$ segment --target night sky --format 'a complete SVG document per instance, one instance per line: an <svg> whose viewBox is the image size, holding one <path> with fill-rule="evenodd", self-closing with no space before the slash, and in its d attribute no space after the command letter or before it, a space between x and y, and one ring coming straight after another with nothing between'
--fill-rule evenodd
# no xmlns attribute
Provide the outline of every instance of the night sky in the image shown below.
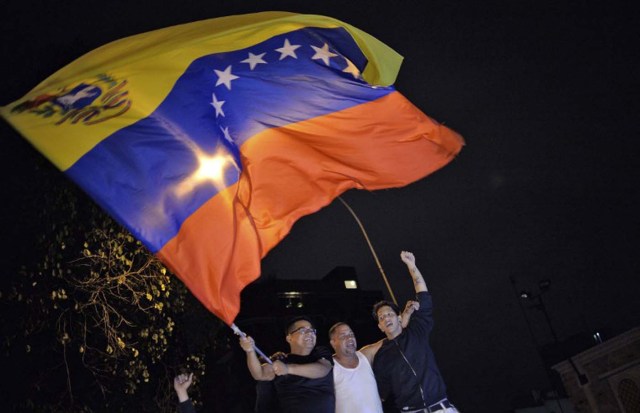
<svg viewBox="0 0 640 413"><path fill-rule="evenodd" d="M560 341L585 332L601 331L616 334L640 325L639 224L638 112L640 108L637 26L640 16L629 7L589 1L315 1L164 1L147 8L141 2L41 1L7 0L0 6L2 23L0 106L17 100L50 74L88 51L119 38L172 25L221 16L268 10L279 10L326 15L343 20L379 38L406 57L395 87L427 114L463 135L467 144L459 156L442 170L405 188L374 192L350 191L343 196L363 222L400 303L411 297L412 283L398 255L402 249L413 251L434 297L436 325L431 341L452 400L465 412L505 411L514 397L550 385L536 346L551 343L551 333L539 311L521 307L515 292L525 288L537 293L540 279L552 282L544 298ZM336 266L354 266L364 289L382 291L385 287L359 228L345 207L337 200L324 209L295 223L292 232L263 261L263 274L276 274L279 278L319 279ZM1 214L6 264L14 265L27 255L41 229L31 224L44 199L30 190L29 182L58 171L42 166L41 156L4 121L0 123L3 201ZM525 316L531 321L531 335Z"/></svg>

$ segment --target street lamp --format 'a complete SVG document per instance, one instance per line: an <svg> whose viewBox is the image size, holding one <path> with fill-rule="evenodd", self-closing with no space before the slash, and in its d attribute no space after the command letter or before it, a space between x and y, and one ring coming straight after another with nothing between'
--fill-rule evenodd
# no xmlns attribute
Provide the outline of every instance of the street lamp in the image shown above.
<svg viewBox="0 0 640 413"><path fill-rule="evenodd" d="M549 290L550 286L550 280L546 279L539 282L539 293L533 294L529 291L524 290L520 291L519 296L521 299L533 301L534 303L533 307L539 310L543 313L546 322L552 335L556 348L560 349L564 357L568 360L577 376L580 384L584 385L588 383L588 379L586 375L582 373L580 373L571 357L566 355L564 349L560 344L559 340L550 318L543 299L543 294Z"/></svg>
<svg viewBox="0 0 640 413"><path fill-rule="evenodd" d="M559 341L558 337L554 328L543 300L543 294L549 290L550 284L550 280L543 280L539 282L540 293L536 294L532 294L531 292L524 290L520 292L520 298L522 299L529 300L534 302L534 307L542 312L544 316L546 322L552 335L554 340L554 344L558 345Z"/></svg>

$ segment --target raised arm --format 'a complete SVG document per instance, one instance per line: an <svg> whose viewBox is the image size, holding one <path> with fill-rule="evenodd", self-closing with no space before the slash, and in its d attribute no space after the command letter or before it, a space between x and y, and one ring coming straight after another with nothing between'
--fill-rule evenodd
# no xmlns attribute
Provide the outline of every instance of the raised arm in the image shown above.
<svg viewBox="0 0 640 413"><path fill-rule="evenodd" d="M179 375L174 378L174 390L175 390L179 400L182 403L189 399L188 392L188 388L191 386L193 378L193 373L188 374L184 373Z"/></svg>
<svg viewBox="0 0 640 413"><path fill-rule="evenodd" d="M401 324L403 329L407 327L411 318L411 316L414 312L420 308L420 305L418 301L410 300L406 303L404 310L401 315Z"/></svg>
<svg viewBox="0 0 640 413"><path fill-rule="evenodd" d="M401 260L406 264L409 271L411 275L416 293L423 292L428 292L427 287L422 275L417 267L415 263L415 257L411 252L403 251L401 253Z"/></svg>
<svg viewBox="0 0 640 413"><path fill-rule="evenodd" d="M256 354L254 346L254 341L251 337L247 336L245 337L239 337L240 345L247 355L247 365L252 377L256 380L265 381L269 381L275 378L274 370L270 364L261 364Z"/></svg>

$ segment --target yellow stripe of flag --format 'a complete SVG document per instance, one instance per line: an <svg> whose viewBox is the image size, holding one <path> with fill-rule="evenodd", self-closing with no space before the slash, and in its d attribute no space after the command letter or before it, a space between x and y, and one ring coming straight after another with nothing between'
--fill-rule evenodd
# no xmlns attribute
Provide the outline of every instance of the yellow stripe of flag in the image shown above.
<svg viewBox="0 0 640 413"><path fill-rule="evenodd" d="M150 115L167 96L177 80L194 60L202 56L245 48L280 34L306 27L332 28L341 26L348 30L369 60L363 76L369 83L386 86L394 83L403 58L393 50L367 33L347 24L325 16L295 14L286 12L265 12L204 20L153 31L118 40L91 51L58 71L42 82L22 99L0 108L0 113L40 151L60 169L64 171L101 141L117 131ZM11 111L17 104L42 96L56 95L82 84L108 85L108 93L100 97L106 104L119 105L111 110L121 116L103 117L103 122L84 122L70 117L63 122L54 117L35 116L27 111L19 113ZM212 72L212 83L216 78ZM81 116L89 116L85 111Z"/></svg>

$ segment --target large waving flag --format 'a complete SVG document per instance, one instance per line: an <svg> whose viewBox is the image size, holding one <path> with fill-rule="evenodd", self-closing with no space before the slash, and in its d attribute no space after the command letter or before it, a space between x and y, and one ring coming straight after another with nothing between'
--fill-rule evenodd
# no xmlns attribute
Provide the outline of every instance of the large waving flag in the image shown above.
<svg viewBox="0 0 640 413"><path fill-rule="evenodd" d="M52 75L19 101L0 108L1 115L174 271L207 308L227 323L232 324L240 308L240 291L260 275L260 260L288 233L296 220L321 208L350 188L371 190L408 185L445 165L462 149L462 137L426 116L392 87L402 59L397 53L371 36L347 24L328 17L277 12L268 12L206 20L150 32L116 41L88 53Z"/></svg>

